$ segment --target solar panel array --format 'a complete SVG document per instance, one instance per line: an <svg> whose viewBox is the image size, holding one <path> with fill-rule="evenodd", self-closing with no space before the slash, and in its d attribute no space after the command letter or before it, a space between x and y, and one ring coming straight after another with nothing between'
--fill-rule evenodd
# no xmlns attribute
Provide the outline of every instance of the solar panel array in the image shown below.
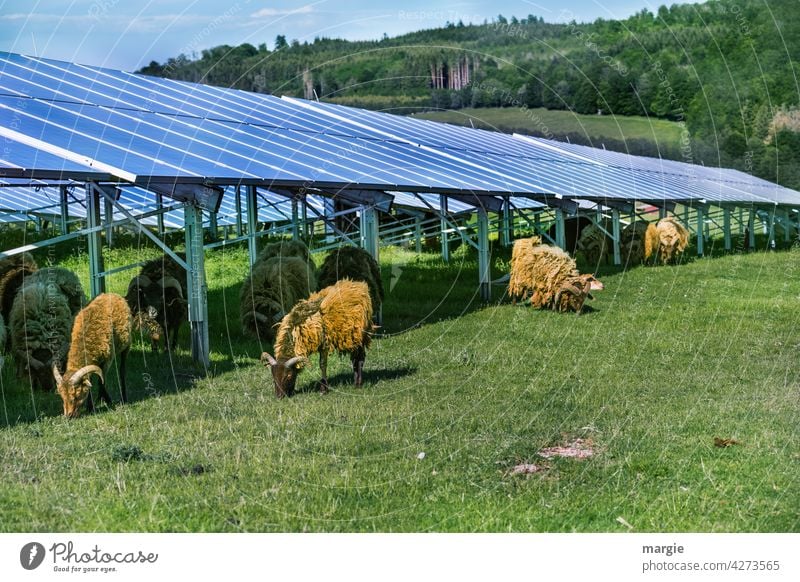
<svg viewBox="0 0 800 582"><path fill-rule="evenodd" d="M257 184L263 187L318 188L334 191L344 188L457 195L466 193L493 196L516 195L514 207L540 208L531 196L600 200L689 201L800 205L800 193L734 171L641 157L527 137L515 136L330 104L258 94L0 52L0 133L6 140L0 159L0 176L104 180L112 178L147 187L148 183L180 180L224 185ZM284 197L266 200L258 220L290 220L291 212ZM135 187L124 187L123 204L133 209L152 208L153 195ZM236 218L232 189L228 187L217 223L228 224ZM2 206L13 212L7 198L20 192L8 190ZM38 200L28 193L31 206L48 201L49 195ZM167 219L179 225L183 218L176 215ZM405 201L412 206L420 199L409 197Z"/></svg>

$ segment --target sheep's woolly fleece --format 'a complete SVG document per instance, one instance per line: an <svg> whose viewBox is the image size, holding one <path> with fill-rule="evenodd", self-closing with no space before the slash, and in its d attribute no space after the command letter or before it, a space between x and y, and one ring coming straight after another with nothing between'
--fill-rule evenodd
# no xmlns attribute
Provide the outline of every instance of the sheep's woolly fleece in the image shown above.
<svg viewBox="0 0 800 582"><path fill-rule="evenodd" d="M622 230L620 244L622 259L623 264L634 265L642 263L646 257L646 234L650 225L647 221L639 220L629 224ZM651 237L649 244L652 246L653 242ZM653 231L650 232L652 237Z"/></svg>
<svg viewBox="0 0 800 582"><path fill-rule="evenodd" d="M87 303L85 294L78 277L75 273L65 268L59 267L45 267L28 276L25 281L25 285L36 283L41 283L49 285L54 285L67 300L72 315L75 316Z"/></svg>
<svg viewBox="0 0 800 582"><path fill-rule="evenodd" d="M7 321L9 318L15 296L18 290L22 285L27 277L38 269L36 262L29 253L23 253L4 259L0 259L0 312Z"/></svg>
<svg viewBox="0 0 800 582"><path fill-rule="evenodd" d="M352 353L361 347L368 348L371 341L373 311L367 283L343 279L301 301L284 318L278 330L275 346L277 360L284 360L297 356L307 357L313 353L338 351L340 353Z"/></svg>
<svg viewBox="0 0 800 582"><path fill-rule="evenodd" d="M374 310L378 309L384 299L384 295L380 267L372 256L366 251L357 247L348 245L332 251L325 259L319 270L318 277L318 286L322 288L332 285L339 280L346 278L355 281L361 281L366 282L369 288Z"/></svg>
<svg viewBox="0 0 800 582"><path fill-rule="evenodd" d="M660 220L656 226L658 238L658 251L661 262L666 264L679 258L688 245L689 237L689 233L682 223L672 217L667 217Z"/></svg>
<svg viewBox="0 0 800 582"><path fill-rule="evenodd" d="M532 251L534 247L542 243L541 237L536 236L528 238L515 240L512 250L510 279L508 286L509 294L512 299L525 299L533 292L531 276L534 270L533 262L534 258Z"/></svg>
<svg viewBox="0 0 800 582"><path fill-rule="evenodd" d="M586 226L581 232L576 248L577 252L581 253L588 264L592 266L596 266L605 262L610 251L612 242L610 237L603 230L610 231L611 224L607 222L603 222L602 229L600 225L594 224Z"/></svg>
<svg viewBox="0 0 800 582"><path fill-rule="evenodd" d="M74 322L68 358L67 372L63 375L66 381L73 372L86 365L95 364L105 370L112 361L115 353L119 354L130 346L131 338L131 312L124 298L111 292L99 295L77 314Z"/></svg>

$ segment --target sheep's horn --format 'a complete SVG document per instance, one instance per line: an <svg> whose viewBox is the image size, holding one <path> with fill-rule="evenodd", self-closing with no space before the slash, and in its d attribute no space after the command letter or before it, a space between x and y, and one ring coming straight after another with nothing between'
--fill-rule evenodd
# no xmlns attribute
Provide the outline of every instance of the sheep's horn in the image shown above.
<svg viewBox="0 0 800 582"><path fill-rule="evenodd" d="M271 367L277 365L277 361L270 354L264 351L261 355L260 360L262 364L267 365Z"/></svg>
<svg viewBox="0 0 800 582"><path fill-rule="evenodd" d="M308 360L306 357L300 356L295 356L290 359L284 363L284 367L289 368L295 367L299 363L307 364Z"/></svg>
<svg viewBox="0 0 800 582"><path fill-rule="evenodd" d="M60 385L62 381L62 377L58 369L58 364L54 361L52 364L52 369L53 375L57 385Z"/></svg>
<svg viewBox="0 0 800 582"><path fill-rule="evenodd" d="M273 317L273 321L279 324L285 315L284 311L280 311Z"/></svg>
<svg viewBox="0 0 800 582"><path fill-rule="evenodd" d="M104 381L103 371L99 366L95 365L89 365L81 368L74 373L71 378L70 381L73 386L77 386L77 385L83 378L85 376L92 373L96 373L100 378L101 381Z"/></svg>
<svg viewBox="0 0 800 582"><path fill-rule="evenodd" d="M269 323L269 319L264 315L257 311L253 310L251 312L254 318L258 321L262 323Z"/></svg>
<svg viewBox="0 0 800 582"><path fill-rule="evenodd" d="M173 277L163 277L159 282L159 284L164 290L168 288L172 288L176 289L180 297L183 298L183 291L179 281Z"/></svg>
<svg viewBox="0 0 800 582"><path fill-rule="evenodd" d="M29 366L30 366L38 372L46 368L45 364L33 356L29 356L28 359Z"/></svg>
<svg viewBox="0 0 800 582"><path fill-rule="evenodd" d="M141 287L146 287L152 284L151 280L148 276L144 275L136 275L132 280L129 286L137 285Z"/></svg>

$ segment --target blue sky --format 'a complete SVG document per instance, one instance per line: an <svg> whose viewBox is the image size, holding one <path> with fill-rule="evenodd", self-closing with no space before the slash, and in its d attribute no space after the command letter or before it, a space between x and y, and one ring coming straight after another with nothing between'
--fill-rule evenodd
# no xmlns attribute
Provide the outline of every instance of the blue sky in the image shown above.
<svg viewBox="0 0 800 582"><path fill-rule="evenodd" d="M482 22L498 15L524 17L532 13L550 22L625 17L647 7L654 12L661 3L648 0L572 0L496 0L489 2L445 2L437 0L416 0L408 2L390 2L383 0L343 0L278 1L240 0L226 3L219 0L155 0L148 2L124 0L0 0L0 50L133 71L155 59L160 62L182 53L189 55L219 44L237 45L246 42L256 45L266 42L271 50L276 35L311 41L317 36L357 39L378 39L385 33L392 36L415 30L440 26L449 21Z"/></svg>

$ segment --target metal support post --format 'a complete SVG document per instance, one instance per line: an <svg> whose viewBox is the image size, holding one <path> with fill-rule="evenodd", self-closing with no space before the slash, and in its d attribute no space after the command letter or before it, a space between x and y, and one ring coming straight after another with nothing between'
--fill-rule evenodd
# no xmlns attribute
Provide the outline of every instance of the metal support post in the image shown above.
<svg viewBox="0 0 800 582"><path fill-rule="evenodd" d="M789 217L789 211L784 209L782 218L783 234L783 239L785 244L790 243L791 239L791 223Z"/></svg>
<svg viewBox="0 0 800 582"><path fill-rule="evenodd" d="M667 214L667 211L666 206L662 206L658 208L659 219L661 219L666 218Z"/></svg>
<svg viewBox="0 0 800 582"><path fill-rule="evenodd" d="M704 238L705 234L704 217L704 212L702 207L697 207L697 225L696 230L697 248L697 252L698 256L703 256L704 252Z"/></svg>
<svg viewBox="0 0 800 582"><path fill-rule="evenodd" d="M61 234L68 234L69 230L69 226L68 219L69 215L68 198L68 190L66 186L60 186L60 226Z"/></svg>
<svg viewBox="0 0 800 582"><path fill-rule="evenodd" d="M768 215L768 248L772 250L776 249L775 232L775 208Z"/></svg>
<svg viewBox="0 0 800 582"><path fill-rule="evenodd" d="M236 238L241 237L243 234L242 207L241 200L241 186L237 185L235 189L235 197L236 219Z"/></svg>
<svg viewBox="0 0 800 582"><path fill-rule="evenodd" d="M731 235L731 212L729 208L725 207L723 210L723 223L724 245L724 249L729 252L732 248Z"/></svg>
<svg viewBox="0 0 800 582"><path fill-rule="evenodd" d="M489 239L488 235L489 227L487 210L479 208L477 212L478 232L478 259L479 281L481 295L483 302L489 302L491 299L491 289L489 267Z"/></svg>
<svg viewBox="0 0 800 582"><path fill-rule="evenodd" d="M250 264L251 266L255 263L257 256L257 242L256 238L257 218L257 187L249 184L246 188L246 201L247 223L248 248Z"/></svg>
<svg viewBox="0 0 800 582"><path fill-rule="evenodd" d="M298 201L296 198L292 198L291 203L292 223L292 227L291 231L293 240L297 240L300 238L299 223L299 216Z"/></svg>
<svg viewBox="0 0 800 582"><path fill-rule="evenodd" d="M415 223L415 249L417 254L420 254L422 251L422 238L421 217L416 215L414 219Z"/></svg>
<svg viewBox="0 0 800 582"><path fill-rule="evenodd" d="M440 221L441 245L442 258L445 263L449 262L449 244L448 240L449 236L447 232L449 226L445 218L448 214L447 201L447 197L441 194L440 199L440 213L442 217Z"/></svg>
<svg viewBox="0 0 800 582"><path fill-rule="evenodd" d="M302 234L303 238L308 241L310 240L308 219L308 209L305 196L300 200L301 206Z"/></svg>
<svg viewBox="0 0 800 582"><path fill-rule="evenodd" d="M106 230L106 243L109 247L113 245L113 226L110 226L113 221L113 206L108 200L104 200L104 220L107 225Z"/></svg>
<svg viewBox="0 0 800 582"><path fill-rule="evenodd" d="M748 239L748 249L755 249L755 209L751 208L749 212L747 229L749 234Z"/></svg>
<svg viewBox="0 0 800 582"><path fill-rule="evenodd" d="M555 208L556 230L556 245L562 249L566 250L565 229L565 224L564 211L560 208Z"/></svg>
<svg viewBox="0 0 800 582"><path fill-rule="evenodd" d="M218 230L217 213L212 211L209 214L209 222L210 240L214 241L218 240Z"/></svg>
<svg viewBox="0 0 800 582"><path fill-rule="evenodd" d="M622 265L621 256L620 241L621 237L620 216L620 211L617 209L612 209L612 229L613 257L614 265Z"/></svg>
<svg viewBox="0 0 800 582"><path fill-rule="evenodd" d="M512 210L509 196L504 198L501 220L501 241L503 246L507 247L511 244L512 232Z"/></svg>
<svg viewBox="0 0 800 582"><path fill-rule="evenodd" d="M375 260L380 265L379 252L379 225L377 212L374 207L368 206L363 206L360 211L361 243L362 248L368 252ZM382 308L380 308L373 314L379 326L382 324Z"/></svg>
<svg viewBox="0 0 800 582"><path fill-rule="evenodd" d="M100 193L95 184L91 182L87 182L85 186L87 209L87 225L89 229L95 229L87 235L88 242L90 284L90 293L92 299L105 291L105 279L101 274L104 270L102 251L102 247L100 201Z"/></svg>
<svg viewBox="0 0 800 582"><path fill-rule="evenodd" d="M189 318L191 330L191 348L193 360L207 368L209 363L209 345L207 297L207 287L205 278L202 215L202 208L193 204L184 205L186 251L188 268L187 275L187 288L189 299Z"/></svg>
<svg viewBox="0 0 800 582"><path fill-rule="evenodd" d="M159 213L157 216L157 231L159 236L164 236L165 233L165 229L163 213ZM158 210L162 210L163 206L163 196L160 194L156 194L157 208Z"/></svg>

